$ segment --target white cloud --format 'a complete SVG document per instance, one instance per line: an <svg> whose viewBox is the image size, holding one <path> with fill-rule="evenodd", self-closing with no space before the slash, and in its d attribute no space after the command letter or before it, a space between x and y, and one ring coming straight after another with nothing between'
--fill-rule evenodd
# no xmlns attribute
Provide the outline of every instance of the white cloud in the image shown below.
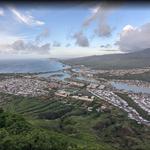
<svg viewBox="0 0 150 150"><path fill-rule="evenodd" d="M109 44L104 44L106 45L102 45L99 47L104 48L110 48L112 46Z"/></svg>
<svg viewBox="0 0 150 150"><path fill-rule="evenodd" d="M25 23L26 25L33 26L40 26L46 24L42 21L36 20L34 17L28 14L29 15L25 15L19 12L19 11L12 7L10 7L11 12L15 15L17 20L22 23Z"/></svg>
<svg viewBox="0 0 150 150"><path fill-rule="evenodd" d="M97 36L102 37L106 37L110 36L114 28L110 26L107 19L108 19L108 16L109 12L113 10L114 6L103 3L101 3L101 4L90 9L91 13L91 15L83 22L82 29L84 29L84 28L89 26L92 22L97 21L98 21L98 23L94 31Z"/></svg>
<svg viewBox="0 0 150 150"><path fill-rule="evenodd" d="M16 35L9 33L6 31L7 32L3 31L5 32L1 31L0 34L0 45L7 45L8 43L12 43L13 42L21 39L22 40L23 40L27 37L24 36Z"/></svg>
<svg viewBox="0 0 150 150"><path fill-rule="evenodd" d="M70 47L71 45L72 44L68 43L64 46L66 47Z"/></svg>
<svg viewBox="0 0 150 150"><path fill-rule="evenodd" d="M18 40L16 41L11 44L6 44L0 45L0 53L5 54L30 54L34 53L35 54L49 54L50 50L50 43L48 43L38 46L40 45L36 45L30 42L26 42L23 40Z"/></svg>
<svg viewBox="0 0 150 150"><path fill-rule="evenodd" d="M135 29L134 27L128 24L129 25L126 25L123 29L123 31L127 32Z"/></svg>
<svg viewBox="0 0 150 150"><path fill-rule="evenodd" d="M0 16L4 16L4 11L1 7L0 10Z"/></svg>
<svg viewBox="0 0 150 150"><path fill-rule="evenodd" d="M29 39L28 36L18 35L14 35L10 33L4 32L3 31L0 35L0 54L40 54L44 55L45 54L49 54L50 50L50 44L49 42L45 43L44 38L46 38L49 34L48 30L41 30L43 31L34 38ZM35 42L36 40L37 39L41 42Z"/></svg>
<svg viewBox="0 0 150 150"><path fill-rule="evenodd" d="M41 33L36 36L35 41L36 43L40 43L43 39L48 37L49 35L49 30L48 29L44 29Z"/></svg>
<svg viewBox="0 0 150 150"><path fill-rule="evenodd" d="M120 34L119 39L116 43L116 45L118 45L120 50L125 52L129 52L141 50L148 48L150 48L150 23L147 23L139 27L134 27L130 25L127 25L125 26Z"/></svg>
<svg viewBox="0 0 150 150"><path fill-rule="evenodd" d="M56 41L53 42L53 47L60 47L61 45L61 43Z"/></svg>
<svg viewBox="0 0 150 150"><path fill-rule="evenodd" d="M76 45L83 47L88 47L89 46L89 42L87 37L84 35L83 36L83 32L78 32L74 34L73 37L76 41L76 43L75 41Z"/></svg>

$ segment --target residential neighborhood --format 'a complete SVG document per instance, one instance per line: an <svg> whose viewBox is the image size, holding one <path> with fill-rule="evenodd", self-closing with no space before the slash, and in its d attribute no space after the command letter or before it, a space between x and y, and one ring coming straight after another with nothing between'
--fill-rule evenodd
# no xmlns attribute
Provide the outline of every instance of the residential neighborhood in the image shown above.
<svg viewBox="0 0 150 150"><path fill-rule="evenodd" d="M132 101L134 102L149 115L150 115L150 94L148 93L136 93L130 89L130 90L123 89L119 89L116 87L114 87L112 83L127 84L128 86L133 85L140 88L142 87L145 88L150 88L150 83L137 80L108 80L101 78L103 79L98 80L93 75L97 72L86 67L80 67L80 69L76 69L68 67L68 68L64 68L65 72L69 73L70 78L63 79L55 78L54 75L46 77L34 75L26 76L18 78L10 78L0 81L0 92L2 92L16 95L31 96L35 96L48 95L50 91L54 90L53 91L55 96L65 98L63 99L68 98L76 100L91 102L93 102L98 97L99 101L103 101L108 103L115 107L117 107L122 110L128 113L128 117L137 121L138 123L143 124L150 125L150 120L148 120L142 117L138 111L130 106L129 105L127 101L116 94L114 94L118 92L127 94ZM141 71L145 71L149 68L145 68L147 69L138 70L138 74ZM92 108L89 108L89 111L92 111ZM130 70L128 71L132 71L134 70Z"/></svg>
<svg viewBox="0 0 150 150"><path fill-rule="evenodd" d="M34 96L47 95L48 93L48 89L47 91L48 85L48 83L44 81L36 80L38 79L22 78L10 78L12 79L7 79L0 82L0 92L1 92L17 95L30 96Z"/></svg>

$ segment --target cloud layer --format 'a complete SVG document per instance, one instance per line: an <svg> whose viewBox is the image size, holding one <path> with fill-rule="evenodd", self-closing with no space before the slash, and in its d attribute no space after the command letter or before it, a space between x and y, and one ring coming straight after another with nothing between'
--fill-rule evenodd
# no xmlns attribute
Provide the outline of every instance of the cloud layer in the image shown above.
<svg viewBox="0 0 150 150"><path fill-rule="evenodd" d="M142 50L148 48L150 48L150 23L147 23L139 27L134 27L130 25L127 25L125 26L120 34L119 39L116 43L116 45L118 45L120 50L125 52L129 52Z"/></svg>

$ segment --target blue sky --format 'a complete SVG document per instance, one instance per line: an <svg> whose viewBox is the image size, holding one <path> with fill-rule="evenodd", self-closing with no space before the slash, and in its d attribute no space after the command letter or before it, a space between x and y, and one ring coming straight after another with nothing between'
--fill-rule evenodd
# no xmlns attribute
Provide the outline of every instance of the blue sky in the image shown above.
<svg viewBox="0 0 150 150"><path fill-rule="evenodd" d="M149 6L145 7L141 6L136 7L123 4L118 6L106 4L97 3L96 5L88 6L78 6L76 5L71 7L63 6L63 7L55 5L55 6L50 5L48 6L33 6L25 5L27 6L19 5L5 5L0 7L0 56L20 56L51 57L74 57L92 55L99 55L111 53L118 53L134 51L139 50L150 47L149 42L150 36L146 33L150 33L150 11ZM141 46L142 42L144 44Z"/></svg>

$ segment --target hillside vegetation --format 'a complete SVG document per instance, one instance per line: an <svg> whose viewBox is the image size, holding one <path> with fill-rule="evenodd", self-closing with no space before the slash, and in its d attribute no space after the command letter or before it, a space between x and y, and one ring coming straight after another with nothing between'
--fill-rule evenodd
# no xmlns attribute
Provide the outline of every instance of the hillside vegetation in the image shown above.
<svg viewBox="0 0 150 150"><path fill-rule="evenodd" d="M150 128L143 125L137 124L135 121L128 118L126 113L114 107L109 107L104 111L97 112L96 109L103 105L105 103L103 101L97 99L91 103L76 100L68 98L50 97L38 97L32 98L28 97L16 96L8 94L0 93L0 104L5 112L1 112L0 122L1 126L0 131L0 149L5 150L20 150L24 149L43 150L61 150L59 149L68 150L139 150L148 150L150 147ZM93 107L93 111L87 111L87 107Z"/></svg>
<svg viewBox="0 0 150 150"><path fill-rule="evenodd" d="M49 150L61 150L59 149L66 150L83 150L83 147L80 147L77 145L68 141L65 137L61 136L58 136L58 135L54 133L48 132L45 130L38 128L35 127L26 121L22 116L6 112L2 112L4 111L1 109L0 110L0 149L3 150Z"/></svg>

